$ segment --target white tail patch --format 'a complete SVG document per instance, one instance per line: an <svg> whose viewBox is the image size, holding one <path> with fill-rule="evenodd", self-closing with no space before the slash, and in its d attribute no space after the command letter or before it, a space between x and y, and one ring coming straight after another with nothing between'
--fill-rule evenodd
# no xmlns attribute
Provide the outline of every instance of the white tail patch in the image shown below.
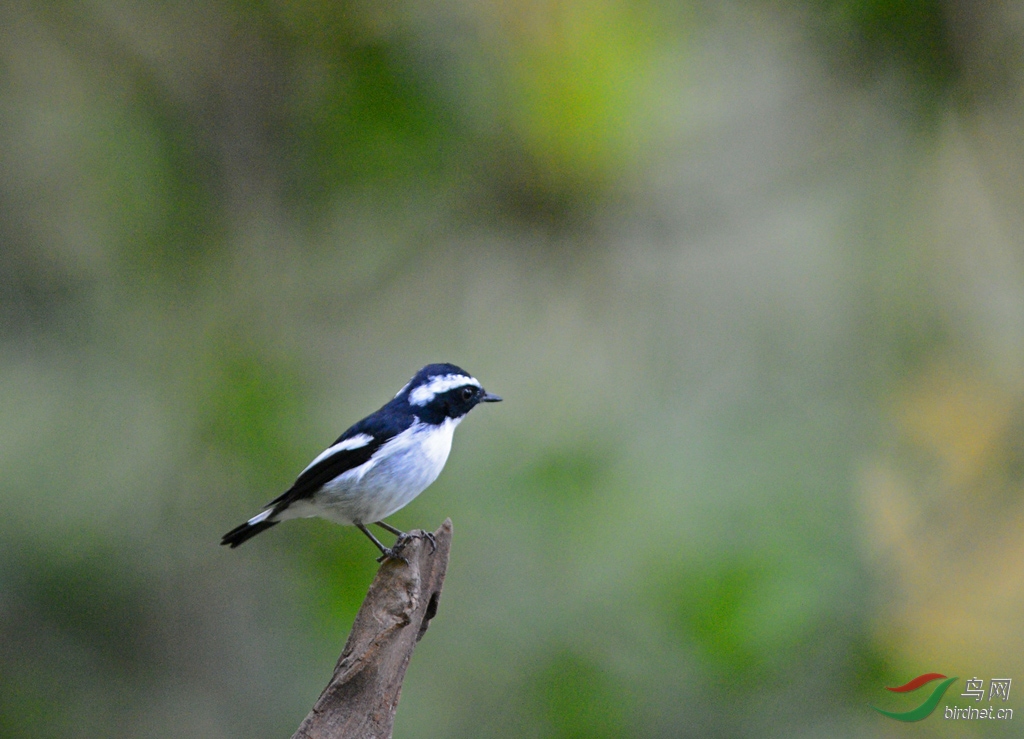
<svg viewBox="0 0 1024 739"><path fill-rule="evenodd" d="M248 525L255 525L263 522L267 520L271 515L273 511L272 509L267 509L269 510L264 511L248 520Z"/></svg>

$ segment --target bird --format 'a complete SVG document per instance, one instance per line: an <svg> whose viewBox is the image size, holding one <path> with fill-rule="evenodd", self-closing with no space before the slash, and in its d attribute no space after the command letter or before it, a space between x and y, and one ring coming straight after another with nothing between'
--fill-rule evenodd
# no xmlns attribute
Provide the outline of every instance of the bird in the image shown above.
<svg viewBox="0 0 1024 739"><path fill-rule="evenodd" d="M313 459L299 475L290 488L264 506L261 512L222 536L221 544L232 548L287 519L317 516L342 525L353 525L366 535L381 552L378 562L388 559L404 560L400 550L411 537L383 520L412 501L438 478L449 456L454 430L477 404L499 402L503 399L486 391L477 379L464 370L448 362L423 366L387 404L348 428L336 441ZM373 523L398 537L391 548L385 547L367 527Z"/></svg>

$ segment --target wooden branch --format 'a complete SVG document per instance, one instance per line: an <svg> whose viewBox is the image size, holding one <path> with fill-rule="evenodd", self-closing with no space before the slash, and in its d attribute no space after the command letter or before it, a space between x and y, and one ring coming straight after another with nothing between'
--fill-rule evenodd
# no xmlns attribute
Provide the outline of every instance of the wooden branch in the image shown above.
<svg viewBox="0 0 1024 739"><path fill-rule="evenodd" d="M452 530L451 520L447 519L434 534L436 551L424 532L411 532L420 536L409 541L401 552L408 562L386 560L380 568L356 617L349 637L329 683L291 739L390 739L395 715L406 670L416 644L427 629L430 619L435 615L449 558Z"/></svg>

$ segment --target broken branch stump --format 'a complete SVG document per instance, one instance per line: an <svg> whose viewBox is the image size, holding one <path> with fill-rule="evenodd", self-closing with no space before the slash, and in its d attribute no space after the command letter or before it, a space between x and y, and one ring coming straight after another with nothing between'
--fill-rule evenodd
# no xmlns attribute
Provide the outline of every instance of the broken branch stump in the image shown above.
<svg viewBox="0 0 1024 739"><path fill-rule="evenodd" d="M409 563L386 559L380 568L356 617L350 634L330 681L291 739L390 739L395 715L406 670L414 649L436 612L449 557L452 532L451 520L447 519L434 534L436 551L424 532L411 532L420 535L406 543L401 553Z"/></svg>

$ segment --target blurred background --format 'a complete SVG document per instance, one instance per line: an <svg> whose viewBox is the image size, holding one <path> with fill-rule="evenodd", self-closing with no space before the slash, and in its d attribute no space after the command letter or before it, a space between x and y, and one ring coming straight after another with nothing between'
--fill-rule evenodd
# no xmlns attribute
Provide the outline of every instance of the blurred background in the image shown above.
<svg viewBox="0 0 1024 739"><path fill-rule="evenodd" d="M456 532L441 609L410 665L397 718L396 737L696 737L1009 736L1024 714L1024 5L1008 0L527 0L523 2L273 0L22 2L0 4L0 732L3 737L289 737L325 685L376 567L373 549L355 529L294 521L229 552L218 538L286 488L307 462L351 423L380 406L424 363L459 363L506 401L477 411L461 427L442 478L390 522L431 531L450 515ZM1014 721L944 721L940 709L924 726L890 721L867 708L910 709L921 701L884 692L926 671L960 677L942 704L966 705L964 679L1013 678Z"/></svg>

